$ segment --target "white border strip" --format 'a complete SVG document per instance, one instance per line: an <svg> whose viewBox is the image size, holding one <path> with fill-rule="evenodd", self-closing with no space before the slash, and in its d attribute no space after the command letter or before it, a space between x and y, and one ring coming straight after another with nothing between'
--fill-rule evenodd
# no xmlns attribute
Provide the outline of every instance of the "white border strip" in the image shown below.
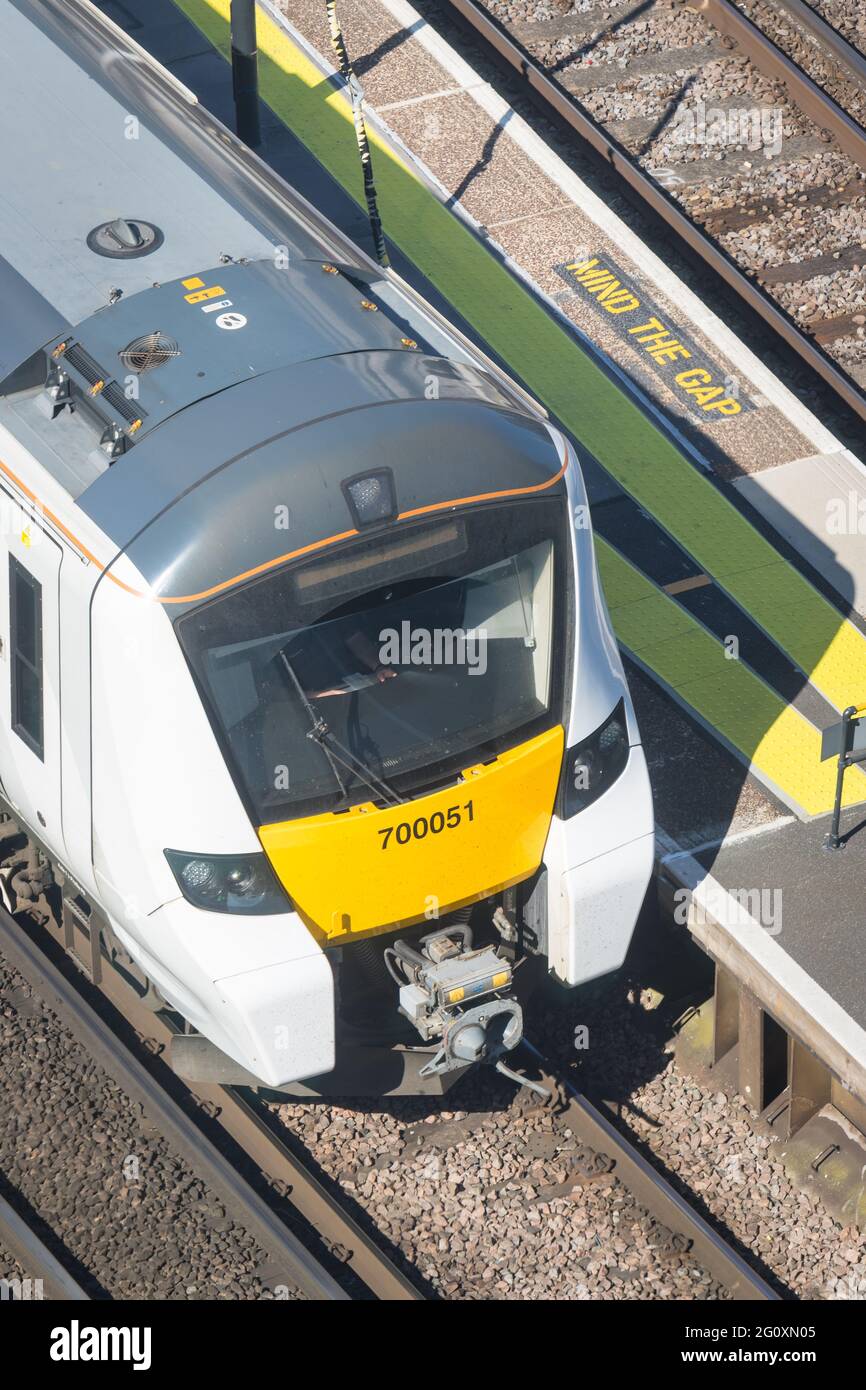
<svg viewBox="0 0 866 1390"><path fill-rule="evenodd" d="M671 848L665 851L664 860L666 864L680 858L693 858L710 849L732 846L762 835L768 835L796 822L798 818L793 816L780 815L773 820L747 827L731 835L718 836L701 842L683 849L670 840Z"/></svg>
<svg viewBox="0 0 866 1390"><path fill-rule="evenodd" d="M380 5L401 25L510 138L632 261L734 364L739 366L755 386L821 453L844 453L866 473L866 466L847 449L701 300L640 239L565 163L489 84L482 79L406 0L377 0Z"/></svg>

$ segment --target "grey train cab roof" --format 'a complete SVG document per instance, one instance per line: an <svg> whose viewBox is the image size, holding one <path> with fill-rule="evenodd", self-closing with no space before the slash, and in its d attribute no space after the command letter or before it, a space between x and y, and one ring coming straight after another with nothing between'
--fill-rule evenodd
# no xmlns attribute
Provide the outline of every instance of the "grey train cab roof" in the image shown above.
<svg viewBox="0 0 866 1390"><path fill-rule="evenodd" d="M173 80L95 13L59 0L7 0L0 8L0 119L6 132L0 209L0 421L39 459L157 590L193 595L279 555L346 531L352 524L340 482L368 468L392 467L400 513L464 497L545 485L560 469L549 432L508 382L474 364L433 313L421 310L308 204L240 146ZM291 512L290 539L274 525L274 508L283 505Z"/></svg>

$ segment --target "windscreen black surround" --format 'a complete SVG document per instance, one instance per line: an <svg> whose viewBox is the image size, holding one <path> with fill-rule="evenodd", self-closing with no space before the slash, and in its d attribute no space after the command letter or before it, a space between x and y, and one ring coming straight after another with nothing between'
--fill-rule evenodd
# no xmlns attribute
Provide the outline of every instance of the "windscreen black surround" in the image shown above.
<svg viewBox="0 0 866 1390"><path fill-rule="evenodd" d="M463 768L489 759L561 722L568 574L566 501L560 495L444 511L381 529L270 573L207 603L178 619L176 630L237 785L256 824L270 824L377 800L380 781L404 798L446 784ZM312 736L316 725L328 728L325 738Z"/></svg>

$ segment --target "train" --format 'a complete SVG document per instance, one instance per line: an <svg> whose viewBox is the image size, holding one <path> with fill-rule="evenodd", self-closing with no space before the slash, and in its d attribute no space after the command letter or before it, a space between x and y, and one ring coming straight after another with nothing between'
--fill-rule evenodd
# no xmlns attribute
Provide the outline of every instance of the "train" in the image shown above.
<svg viewBox="0 0 866 1390"><path fill-rule="evenodd" d="M91 953L124 973L144 1000L179 1020L170 1058L179 1075L312 1096L440 1093L474 1065L508 1070L540 979L574 988L620 969L651 877L655 828L646 759L596 565L579 449L532 398L394 271L381 267L235 137L89 0L8 0L0 9L0 100L5 108L4 201L0 219L0 492L0 799L33 853L1 886L11 911L52 893L91 942Z"/></svg>

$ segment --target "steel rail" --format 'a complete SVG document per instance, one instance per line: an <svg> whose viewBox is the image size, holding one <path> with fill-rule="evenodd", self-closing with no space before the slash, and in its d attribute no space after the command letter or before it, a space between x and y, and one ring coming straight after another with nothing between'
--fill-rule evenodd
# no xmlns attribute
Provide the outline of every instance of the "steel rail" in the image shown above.
<svg viewBox="0 0 866 1390"><path fill-rule="evenodd" d="M50 1007L56 1009L64 1023L91 1056L108 1073L128 1096L139 1103L168 1141L220 1197L231 1214L277 1262L286 1281L295 1284L309 1299L346 1301L349 1296L326 1269L277 1216L169 1094L124 1045L70 981L25 932L5 909L0 907L0 952L25 978Z"/></svg>
<svg viewBox="0 0 866 1390"><path fill-rule="evenodd" d="M556 80L551 78L499 21L486 12L476 0L443 0L481 39L497 60L504 63L522 78L535 102L549 115L551 111L597 151L641 199L675 231L684 243L696 253L808 364L861 419L866 420L866 392L760 288L757 278L750 278L677 204L661 185L634 160L626 149L586 112ZM791 63L804 82L809 80ZM707 0L713 6L721 0Z"/></svg>
<svg viewBox="0 0 866 1390"><path fill-rule="evenodd" d="M67 1301L89 1301L90 1297L52 1253L36 1233L5 1199L0 1198L0 1240L7 1251L15 1258L22 1269L26 1280L39 1279L42 1284L41 1296L47 1296L48 1300ZM0 1282L10 1283L8 1276L3 1276Z"/></svg>
<svg viewBox="0 0 866 1390"><path fill-rule="evenodd" d="M391 1301L422 1300L426 1297L342 1206L304 1161L289 1148L268 1124L244 1090L212 1083L185 1086L195 1100L253 1162L273 1188L314 1228L330 1251L354 1274L377 1299ZM148 1051L155 1055L169 1048L176 1030L158 1013L147 1007L116 969L102 969L94 985L143 1040ZM42 928L58 946L69 952L62 924L52 920ZM14 931L38 950L30 937L26 937L12 918ZM4 913L0 909L0 949L3 945ZM19 825L11 816L7 825ZM83 965L77 954L73 953L78 966ZM150 1084L156 1084L146 1071Z"/></svg>
<svg viewBox="0 0 866 1390"><path fill-rule="evenodd" d="M768 77L782 81L787 88L793 102L836 140L839 145L862 169L866 170L866 131L790 57L730 0L697 0L693 7L703 12L715 28L732 42ZM782 0L782 12L795 12L790 0Z"/></svg>
<svg viewBox="0 0 866 1390"><path fill-rule="evenodd" d="M552 1070L541 1052L525 1038L522 1045L531 1055L544 1076L563 1085L567 1099L567 1108L560 1116L580 1141L613 1160L613 1173L654 1218L688 1242L687 1254L730 1291L737 1300L780 1301L780 1297L706 1220L682 1197L629 1139L568 1081Z"/></svg>
<svg viewBox="0 0 866 1390"><path fill-rule="evenodd" d="M421 1292L330 1193L328 1189L273 1130L244 1089L212 1083L197 1082L186 1088L257 1166L277 1192L286 1196L298 1213L314 1227L327 1244L379 1300L423 1300ZM148 1050L155 1054L168 1049L175 1031L167 1020L144 1005L115 969L103 970L98 989L142 1037ZM60 932L52 925L47 928L54 939L62 943Z"/></svg>
<svg viewBox="0 0 866 1390"><path fill-rule="evenodd" d="M421 1292L330 1193L327 1188L272 1129L257 1106L241 1088L197 1081L193 1086L194 1095L206 1105L211 1116L257 1165L277 1192L285 1195L295 1208L320 1234L328 1247L347 1268L352 1270L377 1299L391 1301L424 1300ZM122 1008L125 1016L160 1047L170 1042L173 1032L161 1017L127 1000ZM112 973L108 972L102 982L113 979Z"/></svg>
<svg viewBox="0 0 866 1390"><path fill-rule="evenodd" d="M851 79L866 87L866 56L828 22L804 0L776 0L776 5L784 11L795 26L806 30L819 46L841 66L847 68Z"/></svg>

